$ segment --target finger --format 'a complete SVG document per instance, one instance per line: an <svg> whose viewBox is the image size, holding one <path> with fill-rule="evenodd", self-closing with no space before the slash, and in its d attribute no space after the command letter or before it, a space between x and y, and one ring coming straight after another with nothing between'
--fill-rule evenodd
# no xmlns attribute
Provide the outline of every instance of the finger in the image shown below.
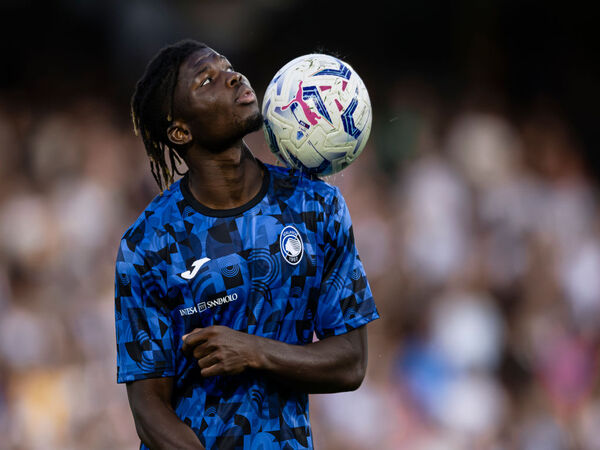
<svg viewBox="0 0 600 450"><path fill-rule="evenodd" d="M217 364L220 363L220 359L214 354L216 353L210 353L205 356L199 359L198 360L197 364L201 369L208 368Z"/></svg>
<svg viewBox="0 0 600 450"><path fill-rule="evenodd" d="M208 355L214 351L215 347L211 345L208 341L204 341L195 347L192 352L193 357L197 359L200 359Z"/></svg>
<svg viewBox="0 0 600 450"><path fill-rule="evenodd" d="M224 375L225 373L224 367L222 363L218 361L218 363L212 365L201 369L201 375L204 377L210 377L220 375Z"/></svg>
<svg viewBox="0 0 600 450"><path fill-rule="evenodd" d="M234 375L242 373L243 369L239 367L234 367L228 368L224 362L220 361L208 367L201 369L201 375L204 377L208 377L220 375Z"/></svg>

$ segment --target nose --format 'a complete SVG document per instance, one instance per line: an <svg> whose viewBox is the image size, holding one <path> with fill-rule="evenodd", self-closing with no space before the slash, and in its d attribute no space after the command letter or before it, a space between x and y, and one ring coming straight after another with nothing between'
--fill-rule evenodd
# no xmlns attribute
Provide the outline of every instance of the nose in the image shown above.
<svg viewBox="0 0 600 450"><path fill-rule="evenodd" d="M235 72L228 72L229 75L227 79L227 85L231 87L233 87L240 83L242 79L242 75L238 72L233 71Z"/></svg>

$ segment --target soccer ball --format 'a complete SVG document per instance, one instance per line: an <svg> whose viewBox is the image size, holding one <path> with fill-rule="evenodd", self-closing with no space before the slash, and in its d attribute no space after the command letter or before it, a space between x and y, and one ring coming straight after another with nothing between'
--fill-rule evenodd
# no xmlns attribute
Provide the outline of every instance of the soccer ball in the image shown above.
<svg viewBox="0 0 600 450"><path fill-rule="evenodd" d="M332 56L323 54L309 54L297 58L289 62L278 71L268 86L264 97L262 109L266 139L272 151L282 163L312 175L328 175L338 172L346 167L356 159L362 151L368 139L371 130L372 116L370 101L367 90L362 80L350 65Z"/></svg>

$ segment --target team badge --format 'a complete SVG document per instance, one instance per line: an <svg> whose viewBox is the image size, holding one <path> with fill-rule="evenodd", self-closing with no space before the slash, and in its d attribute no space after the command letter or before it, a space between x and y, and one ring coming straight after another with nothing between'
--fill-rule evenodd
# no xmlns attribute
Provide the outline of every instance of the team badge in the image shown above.
<svg viewBox="0 0 600 450"><path fill-rule="evenodd" d="M295 227L287 225L282 231L280 237L280 250L282 255L287 262L293 265L297 265L303 257L303 242L300 234Z"/></svg>

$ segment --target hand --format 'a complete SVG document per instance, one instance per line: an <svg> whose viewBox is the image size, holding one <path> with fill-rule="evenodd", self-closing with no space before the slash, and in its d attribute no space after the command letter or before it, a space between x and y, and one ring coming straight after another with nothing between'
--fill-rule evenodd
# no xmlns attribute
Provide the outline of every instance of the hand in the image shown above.
<svg viewBox="0 0 600 450"><path fill-rule="evenodd" d="M198 365L201 369L202 376L207 377L219 375L233 375L241 373L246 369L254 366L256 359L257 337L246 333L240 332L224 326L212 326L205 328L197 328L182 337L183 343L182 350L187 356L192 356L198 360Z"/></svg>

